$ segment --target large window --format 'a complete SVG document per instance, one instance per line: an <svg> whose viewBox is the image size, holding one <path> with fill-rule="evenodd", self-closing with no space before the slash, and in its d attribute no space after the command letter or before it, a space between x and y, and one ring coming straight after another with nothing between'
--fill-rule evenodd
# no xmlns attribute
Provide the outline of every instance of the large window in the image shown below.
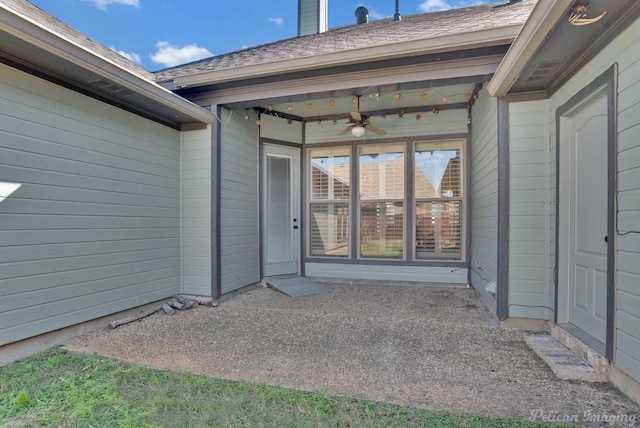
<svg viewBox="0 0 640 428"><path fill-rule="evenodd" d="M307 189L308 211L307 255L311 257L334 258L347 258L355 260L396 260L409 263L436 261L462 261L465 257L466 213L464 140L456 140L429 142L409 142L364 144L356 147L321 148L308 150L308 185Z"/></svg>
<svg viewBox="0 0 640 428"><path fill-rule="evenodd" d="M449 259L462 260L463 224L463 187L462 148L460 143L453 142L440 144L426 143L415 144L414 163L415 217L415 258L419 260L426 259Z"/></svg>
<svg viewBox="0 0 640 428"><path fill-rule="evenodd" d="M312 150L310 154L310 197L309 210L310 223L309 243L311 256L339 257L349 257L350 189L350 148Z"/></svg>

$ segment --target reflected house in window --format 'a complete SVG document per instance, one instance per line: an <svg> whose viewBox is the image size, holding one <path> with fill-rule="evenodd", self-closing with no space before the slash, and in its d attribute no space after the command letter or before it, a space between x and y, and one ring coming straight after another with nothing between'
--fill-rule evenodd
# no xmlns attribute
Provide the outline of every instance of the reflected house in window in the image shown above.
<svg viewBox="0 0 640 428"><path fill-rule="evenodd" d="M330 165L328 169L322 166L324 159L314 159L311 164L312 170L312 200L321 200L327 202L311 204L310 240L311 256L318 256L347 257L349 253L349 200L350 190L349 177L350 171L349 164ZM340 200L334 203L329 200Z"/></svg>
<svg viewBox="0 0 640 428"><path fill-rule="evenodd" d="M416 259L438 258L455 259L462 260L462 200L453 198L461 198L461 166L459 150L443 152L446 153L455 152L454 157L449 158L440 179L437 190L419 166L415 170L415 185L416 203L415 207L416 231ZM433 157L433 150L429 153Z"/></svg>
<svg viewBox="0 0 640 428"><path fill-rule="evenodd" d="M403 253L405 237L404 230L405 168L405 162L404 153L391 151L387 152L375 147L376 152L361 154L359 167L360 227L360 257L365 258L403 258Z"/></svg>

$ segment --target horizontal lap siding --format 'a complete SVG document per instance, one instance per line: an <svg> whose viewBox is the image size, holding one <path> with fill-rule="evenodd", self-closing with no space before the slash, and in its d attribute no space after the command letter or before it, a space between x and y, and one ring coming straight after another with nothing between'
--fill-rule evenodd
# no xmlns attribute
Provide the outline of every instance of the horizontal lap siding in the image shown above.
<svg viewBox="0 0 640 428"><path fill-rule="evenodd" d="M205 295L212 295L211 272L211 192L212 188L211 171L211 142L212 132L210 127L204 130L192 131L183 133L182 152L182 271L183 292L188 294Z"/></svg>
<svg viewBox="0 0 640 428"><path fill-rule="evenodd" d="M260 281L260 247L258 184L258 128L255 124L257 117L251 112L249 121L237 115L231 116L230 121L222 126L221 163L220 229L221 285L223 294L256 282Z"/></svg>
<svg viewBox="0 0 640 428"><path fill-rule="evenodd" d="M0 182L18 183L21 187L0 203L0 345L48 332L170 296L180 291L180 204L179 133L173 130L4 66L0 68Z"/></svg>
<svg viewBox="0 0 640 428"><path fill-rule="evenodd" d="M485 300L495 309L496 302L494 298L484 291L486 286L492 281L497 281L497 263L498 189L498 183L497 100L489 95L486 90L482 90L477 101L472 110L471 167L471 191L470 195L471 215L471 260L470 275L471 283L480 293Z"/></svg>
<svg viewBox="0 0 640 428"><path fill-rule="evenodd" d="M617 199L618 205L617 226L619 233L617 237L616 284L616 330L614 363L624 372L640 382L640 285L640 184L640 22L636 21L603 50L565 85L554 94L550 101L552 113L585 85L610 68L614 63L618 63L618 150ZM552 117L551 130L555 130L555 122ZM555 143L555 133L550 140ZM554 163L551 171L555 170Z"/></svg>
<svg viewBox="0 0 640 428"><path fill-rule="evenodd" d="M301 144L303 137L302 123L268 115L261 115L260 138L271 139L286 142Z"/></svg>
<svg viewBox="0 0 640 428"><path fill-rule="evenodd" d="M640 24L636 23L633 28L626 31L617 41L620 54L619 62L618 147L618 229L622 235L618 237L618 291L617 300L618 304L616 316L617 324L617 344L616 365L640 382L640 160Z"/></svg>
<svg viewBox="0 0 640 428"><path fill-rule="evenodd" d="M509 301L510 305L509 316L516 317L553 319L553 302L549 301L553 290L548 283L549 261L548 254L550 249L549 224L547 220L549 215L548 170L548 101L516 102L509 104L509 203Z"/></svg>
<svg viewBox="0 0 640 428"><path fill-rule="evenodd" d="M360 265L356 263L350 264L317 263L307 262L305 265L305 276L312 277L339 278L344 279L374 280L405 281L429 283L436 283L467 284L467 268L405 266L397 266L364 264Z"/></svg>
<svg viewBox="0 0 640 428"><path fill-rule="evenodd" d="M339 120L335 125L332 121L308 122L305 126L305 144L324 143L341 143L352 139L369 142L382 139L410 137L436 135L465 134L469 131L467 125L468 114L466 109L440 111L440 114L423 113L420 120L416 120L416 114L405 114L401 119L398 115L376 116L371 118L371 124L387 131L387 135L380 136L370 131L366 131L364 137L358 138L352 137L350 133L341 136L337 135L349 125L348 120Z"/></svg>

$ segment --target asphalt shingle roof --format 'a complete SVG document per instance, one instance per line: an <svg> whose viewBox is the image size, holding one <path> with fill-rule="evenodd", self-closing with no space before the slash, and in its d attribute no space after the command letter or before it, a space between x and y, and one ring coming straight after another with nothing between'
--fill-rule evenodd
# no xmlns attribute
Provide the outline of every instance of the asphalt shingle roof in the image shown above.
<svg viewBox="0 0 640 428"><path fill-rule="evenodd" d="M72 43L93 55L99 56L108 61L119 66L130 73L150 81L154 81L154 75L148 71L117 53L68 25L50 15L26 0L2 0L0 7L13 11L16 14L29 20L38 26L55 35Z"/></svg>
<svg viewBox="0 0 640 428"><path fill-rule="evenodd" d="M513 0L433 13L426 13L403 16L401 21L395 21L391 18L372 21L365 24L344 26L331 29L323 33L286 39L220 55L183 65L161 70L156 73L157 81L166 81L179 77L210 71L229 69L272 62L352 50L367 47L381 46L395 43L426 39L497 28L525 23L537 0Z"/></svg>

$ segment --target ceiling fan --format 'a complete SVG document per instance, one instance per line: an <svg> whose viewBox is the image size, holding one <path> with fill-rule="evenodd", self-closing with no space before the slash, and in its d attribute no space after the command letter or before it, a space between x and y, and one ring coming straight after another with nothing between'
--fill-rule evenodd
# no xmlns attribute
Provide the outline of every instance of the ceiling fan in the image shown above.
<svg viewBox="0 0 640 428"><path fill-rule="evenodd" d="M352 123L348 127L341 131L338 135L341 136L346 134L347 132L351 131L353 136L358 137L363 136L365 132L365 128L373 132L378 135L386 135L387 132L371 124L368 116L359 112L360 108L359 104L360 98L358 95L357 100L358 107L356 112L350 112L349 121Z"/></svg>

